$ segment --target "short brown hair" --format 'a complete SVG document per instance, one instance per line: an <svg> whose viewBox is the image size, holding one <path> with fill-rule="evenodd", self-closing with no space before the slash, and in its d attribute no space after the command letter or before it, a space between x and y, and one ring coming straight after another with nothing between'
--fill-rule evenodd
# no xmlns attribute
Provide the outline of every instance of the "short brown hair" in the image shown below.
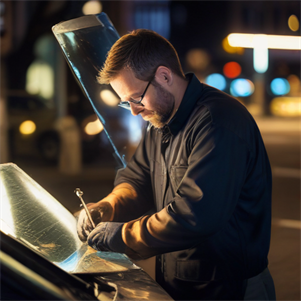
<svg viewBox="0 0 301 301"><path fill-rule="evenodd" d="M150 30L142 29L137 29L123 36L118 40L117 40L108 53L105 63L98 76L98 82L102 84L109 84L119 73L123 68L128 68L134 72L136 78L147 81L151 80L159 66L165 66L180 77L185 78L177 52L169 41L155 32Z"/></svg>

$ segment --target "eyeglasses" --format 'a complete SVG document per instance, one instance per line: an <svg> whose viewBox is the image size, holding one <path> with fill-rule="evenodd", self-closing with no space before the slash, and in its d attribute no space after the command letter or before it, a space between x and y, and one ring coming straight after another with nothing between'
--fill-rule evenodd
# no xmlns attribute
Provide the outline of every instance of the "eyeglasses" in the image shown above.
<svg viewBox="0 0 301 301"><path fill-rule="evenodd" d="M125 109L130 110L131 110L130 102L131 102L138 105L144 106L142 102L143 99L152 80L150 80L147 85L142 95L141 95L139 100L136 100L132 99L128 101L122 101L117 105Z"/></svg>

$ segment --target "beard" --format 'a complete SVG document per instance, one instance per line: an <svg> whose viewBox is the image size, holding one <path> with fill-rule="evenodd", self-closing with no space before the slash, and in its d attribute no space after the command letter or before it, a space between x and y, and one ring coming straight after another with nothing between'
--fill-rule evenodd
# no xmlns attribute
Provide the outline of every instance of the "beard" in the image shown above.
<svg viewBox="0 0 301 301"><path fill-rule="evenodd" d="M148 121L156 128L162 128L171 119L174 109L175 103L175 99L173 95L156 82L154 80L153 85L156 89L157 94L156 99L156 103L154 107L154 111L151 117L148 118Z"/></svg>

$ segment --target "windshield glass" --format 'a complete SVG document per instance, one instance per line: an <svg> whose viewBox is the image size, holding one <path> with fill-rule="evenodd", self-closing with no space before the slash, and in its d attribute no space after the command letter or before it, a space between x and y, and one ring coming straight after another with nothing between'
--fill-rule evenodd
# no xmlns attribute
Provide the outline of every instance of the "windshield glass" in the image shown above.
<svg viewBox="0 0 301 301"><path fill-rule="evenodd" d="M76 221L72 214L67 210L38 184L14 164L3 164L0 169L1 201L1 230L21 240L51 261L59 262L64 260L68 257L80 247L81 243L76 234Z"/></svg>
<svg viewBox="0 0 301 301"><path fill-rule="evenodd" d="M100 85L97 81L98 73L102 66L109 50L119 37L117 32L105 13L95 15L90 15L59 23L52 28L54 34L72 71L80 86L83 92L91 104L102 125L111 146L113 154L121 168L125 166L125 161L123 156L117 149L110 134L112 132L109 128L117 124L110 125L110 117L112 110L116 110L117 105L119 101L116 95L110 88L105 85ZM117 113L121 115L125 113L121 110Z"/></svg>
<svg viewBox="0 0 301 301"><path fill-rule="evenodd" d="M9 163L0 165L0 179L1 217L0 228L3 233L10 235L26 245L50 261L67 271L76 273L115 272L124 271L138 268L123 254L96 251L80 241L77 235L76 228L76 219L67 209L15 164Z"/></svg>

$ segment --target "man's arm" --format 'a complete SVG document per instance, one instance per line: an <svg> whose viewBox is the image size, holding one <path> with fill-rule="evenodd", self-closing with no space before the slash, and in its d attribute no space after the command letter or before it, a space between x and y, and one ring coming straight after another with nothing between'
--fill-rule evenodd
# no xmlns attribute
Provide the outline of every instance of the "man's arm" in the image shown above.
<svg viewBox="0 0 301 301"><path fill-rule="evenodd" d="M237 204L242 188L247 176L248 165L252 160L250 152L244 141L228 130L221 128L212 128L207 132L199 135L195 140L188 164L186 172L177 190L176 195L167 206L157 213L139 218L135 220L119 225L119 234L127 248L110 249L110 241L114 241L113 237L106 241L95 237L96 231L91 233L88 239L89 244L99 249L104 245L110 250L118 252L124 252L132 258L145 258L168 252L176 251L192 247L205 238L212 235L223 228L231 217Z"/></svg>
<svg viewBox="0 0 301 301"><path fill-rule="evenodd" d="M109 195L97 203L89 203L87 206L90 212L95 225L99 224L101 222L126 222L138 218L153 208L153 199L149 171L149 165L145 142L146 129L144 136L137 148L135 153L126 167L122 169L118 170L115 181L115 187ZM77 227L79 237L82 241L86 241L88 236L93 229L93 228L84 210L83 209L79 216Z"/></svg>
<svg viewBox="0 0 301 301"><path fill-rule="evenodd" d="M249 163L252 162L252 156L245 142L231 131L221 127L212 127L205 132L201 132L195 137L186 172L177 189L176 195L167 206L157 213L127 223L123 226L122 235L125 244L143 257L149 257L158 254L186 249L198 244L203 239L214 234L223 228L230 219L238 202L241 191L247 176Z"/></svg>

